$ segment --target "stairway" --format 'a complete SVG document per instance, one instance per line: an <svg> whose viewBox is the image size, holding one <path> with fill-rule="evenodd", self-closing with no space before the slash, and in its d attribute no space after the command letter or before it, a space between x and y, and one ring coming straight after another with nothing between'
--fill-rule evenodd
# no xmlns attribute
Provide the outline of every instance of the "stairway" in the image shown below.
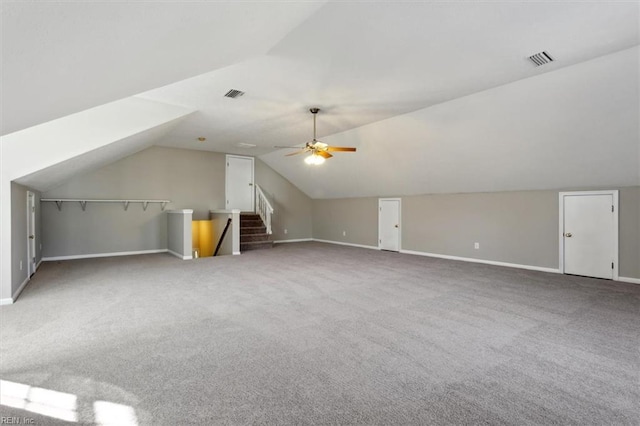
<svg viewBox="0 0 640 426"><path fill-rule="evenodd" d="M271 239L271 235L266 233L266 227L258 214L243 214L240 215L240 248L241 252L251 250L273 248L273 242Z"/></svg>

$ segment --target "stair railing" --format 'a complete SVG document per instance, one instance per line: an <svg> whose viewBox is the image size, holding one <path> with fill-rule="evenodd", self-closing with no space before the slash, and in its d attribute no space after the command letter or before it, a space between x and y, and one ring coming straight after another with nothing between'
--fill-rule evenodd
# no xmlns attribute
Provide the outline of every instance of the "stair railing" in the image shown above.
<svg viewBox="0 0 640 426"><path fill-rule="evenodd" d="M274 210L267 198L262 190L259 185L255 185L256 191L256 212L260 217L265 225L267 234L272 234L271 220Z"/></svg>
<svg viewBox="0 0 640 426"><path fill-rule="evenodd" d="M220 249L222 245L223 241L232 222L232 218L228 218L226 225L220 237L218 242L214 253L213 256L217 256Z"/></svg>

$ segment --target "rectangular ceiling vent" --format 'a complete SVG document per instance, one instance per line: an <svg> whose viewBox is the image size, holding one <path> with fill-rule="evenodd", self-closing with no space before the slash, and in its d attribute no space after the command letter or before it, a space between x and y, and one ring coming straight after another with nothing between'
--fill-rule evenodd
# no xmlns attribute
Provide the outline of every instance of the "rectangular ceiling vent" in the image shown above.
<svg viewBox="0 0 640 426"><path fill-rule="evenodd" d="M543 51L528 57L536 66L540 66L551 62L555 60L545 51Z"/></svg>
<svg viewBox="0 0 640 426"><path fill-rule="evenodd" d="M224 96L226 97L233 98L237 98L245 94L245 92L238 90L234 89L230 89Z"/></svg>

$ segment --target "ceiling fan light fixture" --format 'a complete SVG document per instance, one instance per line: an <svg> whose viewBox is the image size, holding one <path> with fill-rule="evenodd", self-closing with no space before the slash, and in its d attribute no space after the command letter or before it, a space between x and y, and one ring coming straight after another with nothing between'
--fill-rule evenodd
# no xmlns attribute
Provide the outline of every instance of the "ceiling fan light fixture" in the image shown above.
<svg viewBox="0 0 640 426"><path fill-rule="evenodd" d="M311 155L307 156L304 160L306 164L311 165L320 165L324 163L326 159L316 153L312 153Z"/></svg>
<svg viewBox="0 0 640 426"><path fill-rule="evenodd" d="M351 147L340 147L332 146L317 140L316 127L316 115L320 109L318 108L311 108L310 111L313 116L313 137L312 141L306 143L304 147L294 146L276 146L273 148L294 148L298 150L285 156L290 156L307 153L312 154L304 159L305 163L309 165L319 165L324 163L326 159L332 158L334 156L329 152L355 152L357 148Z"/></svg>

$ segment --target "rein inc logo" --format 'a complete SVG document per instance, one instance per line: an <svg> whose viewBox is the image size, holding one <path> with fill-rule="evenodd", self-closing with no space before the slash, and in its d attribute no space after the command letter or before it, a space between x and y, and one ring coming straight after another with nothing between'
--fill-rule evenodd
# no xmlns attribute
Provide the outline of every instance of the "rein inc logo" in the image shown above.
<svg viewBox="0 0 640 426"><path fill-rule="evenodd" d="M31 417L4 416L3 416L1 417L0 418L0 424L25 425L35 425L35 419Z"/></svg>

